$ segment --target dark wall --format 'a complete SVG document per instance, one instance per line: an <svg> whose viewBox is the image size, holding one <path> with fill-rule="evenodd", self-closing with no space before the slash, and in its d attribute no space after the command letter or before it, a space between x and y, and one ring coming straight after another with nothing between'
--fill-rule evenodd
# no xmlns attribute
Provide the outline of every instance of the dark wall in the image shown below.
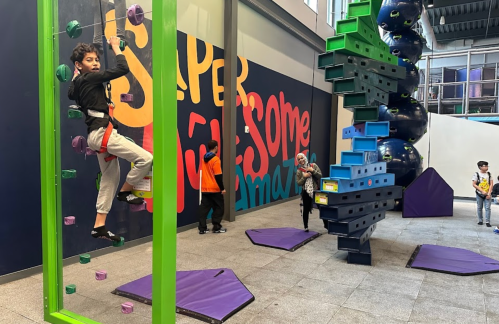
<svg viewBox="0 0 499 324"><path fill-rule="evenodd" d="M3 32L1 43L0 62L2 62L0 84L1 99L0 110L0 169L3 173L3 180L0 189L1 204L0 213L0 275L17 271L41 264L40 168L39 145L38 81L36 0L0 2L0 12L5 13L0 21L0 28Z"/></svg>

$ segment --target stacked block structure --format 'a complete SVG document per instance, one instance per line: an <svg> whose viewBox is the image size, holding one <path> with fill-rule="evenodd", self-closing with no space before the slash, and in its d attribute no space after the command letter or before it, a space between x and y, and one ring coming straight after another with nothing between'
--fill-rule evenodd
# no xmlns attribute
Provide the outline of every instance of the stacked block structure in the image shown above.
<svg viewBox="0 0 499 324"><path fill-rule="evenodd" d="M320 189L315 192L315 203L319 206L321 219L328 220L328 234L338 235L338 250L348 251L347 263L372 265L372 254L369 240L375 229L377 223L385 218L385 211L393 209L396 199L402 198L402 186L395 186L395 175L387 172L387 162L378 159L378 139L390 136L390 121L379 121L379 105L388 105L390 97L398 92L398 82L406 80L406 68L398 65L399 60L397 56L391 54L389 46L379 36L377 18L381 5L381 0L356 1L348 4L347 19L338 21L336 27L337 35L328 39L326 45L327 52L319 56L318 67L325 70L325 79L333 83L333 93L344 97L344 108L353 111L354 125L343 129L343 138L352 140L352 150L341 152L341 164L330 165L330 177L321 179Z"/></svg>

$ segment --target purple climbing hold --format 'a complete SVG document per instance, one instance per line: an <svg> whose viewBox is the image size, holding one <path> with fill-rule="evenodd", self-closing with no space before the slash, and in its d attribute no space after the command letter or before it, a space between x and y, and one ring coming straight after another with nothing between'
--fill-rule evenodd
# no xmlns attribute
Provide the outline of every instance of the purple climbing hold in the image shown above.
<svg viewBox="0 0 499 324"><path fill-rule="evenodd" d="M126 302L121 305L122 307L121 312L125 314L129 314L133 312L133 303L129 302Z"/></svg>
<svg viewBox="0 0 499 324"><path fill-rule="evenodd" d="M146 203L145 201L141 204L135 205L131 204L130 207L130 211L133 212L137 212L141 211L146 210Z"/></svg>
<svg viewBox="0 0 499 324"><path fill-rule="evenodd" d="M75 217L73 216L66 216L68 217L64 217L64 224L67 225L74 225L75 223Z"/></svg>
<svg viewBox="0 0 499 324"><path fill-rule="evenodd" d="M99 270L101 271L96 271L95 277L97 281L98 279L99 281L107 279L107 272L104 270Z"/></svg>
<svg viewBox="0 0 499 324"><path fill-rule="evenodd" d="M120 101L123 102L132 102L133 100L133 94L121 94L120 97Z"/></svg>
<svg viewBox="0 0 499 324"><path fill-rule="evenodd" d="M136 26L141 24L143 22L144 18L144 11L139 5L135 4L130 6L127 12L127 17L131 24Z"/></svg>
<svg viewBox="0 0 499 324"><path fill-rule="evenodd" d="M89 147L87 147L86 150L86 155L96 155L97 153L97 152L93 150Z"/></svg>
<svg viewBox="0 0 499 324"><path fill-rule="evenodd" d="M86 152L87 142L84 136L76 136L72 141L72 146L75 152L79 154L85 153Z"/></svg>

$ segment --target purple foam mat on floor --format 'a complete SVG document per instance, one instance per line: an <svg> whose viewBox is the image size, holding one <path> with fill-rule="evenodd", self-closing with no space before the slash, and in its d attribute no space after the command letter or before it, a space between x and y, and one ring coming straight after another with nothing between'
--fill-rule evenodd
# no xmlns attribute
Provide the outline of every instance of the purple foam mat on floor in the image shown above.
<svg viewBox="0 0 499 324"><path fill-rule="evenodd" d="M277 228L255 229L246 230L246 235L249 237L253 244L276 248L283 249L290 251L294 251L322 234L312 231L306 232L302 229L299 229L287 227L288 228Z"/></svg>
<svg viewBox="0 0 499 324"><path fill-rule="evenodd" d="M465 249L426 244L424 244L417 247L408 263L406 267L446 273L464 276L499 272L499 261L492 259L471 251Z"/></svg>
<svg viewBox="0 0 499 324"><path fill-rule="evenodd" d="M188 271L177 271L176 280L176 304L177 312L203 320L212 323L221 323L253 301L254 297L240 281L232 270L224 268L216 269ZM148 304L152 304L152 274L119 287L112 293L129 298Z"/></svg>
<svg viewBox="0 0 499 324"><path fill-rule="evenodd" d="M454 194L453 190L438 173L435 169L430 167L425 170L419 177L410 184L404 192L403 201L403 211L402 215L404 218L423 217L453 216L453 204Z"/></svg>

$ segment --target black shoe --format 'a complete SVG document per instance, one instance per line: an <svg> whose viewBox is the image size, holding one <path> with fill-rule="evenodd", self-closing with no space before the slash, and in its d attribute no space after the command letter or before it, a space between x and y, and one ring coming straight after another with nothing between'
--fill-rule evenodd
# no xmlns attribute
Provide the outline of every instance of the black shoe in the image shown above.
<svg viewBox="0 0 499 324"><path fill-rule="evenodd" d="M209 233L209 230L205 229L207 230L199 230L199 234L205 234Z"/></svg>
<svg viewBox="0 0 499 324"><path fill-rule="evenodd" d="M309 229L307 228L306 227L304 231L306 232L309 232Z"/></svg>
<svg viewBox="0 0 499 324"><path fill-rule="evenodd" d="M144 199L136 196L130 191L125 191L123 192L119 192L117 196L117 198L119 201L126 202L129 204L139 205L143 203L144 201Z"/></svg>
<svg viewBox="0 0 499 324"><path fill-rule="evenodd" d="M97 238L105 239L116 242L121 242L121 237L112 233L112 232L107 230L104 225L100 227L94 228L91 233L92 237Z"/></svg>
<svg viewBox="0 0 499 324"><path fill-rule="evenodd" d="M480 221L479 223L478 221L478 225L483 225L483 222Z"/></svg>
<svg viewBox="0 0 499 324"><path fill-rule="evenodd" d="M225 228L221 227L221 228L214 230L213 229L213 233L226 233L227 230Z"/></svg>
<svg viewBox="0 0 499 324"><path fill-rule="evenodd" d="M486 224L487 227L491 227L491 224L490 223L486 223Z"/></svg>

